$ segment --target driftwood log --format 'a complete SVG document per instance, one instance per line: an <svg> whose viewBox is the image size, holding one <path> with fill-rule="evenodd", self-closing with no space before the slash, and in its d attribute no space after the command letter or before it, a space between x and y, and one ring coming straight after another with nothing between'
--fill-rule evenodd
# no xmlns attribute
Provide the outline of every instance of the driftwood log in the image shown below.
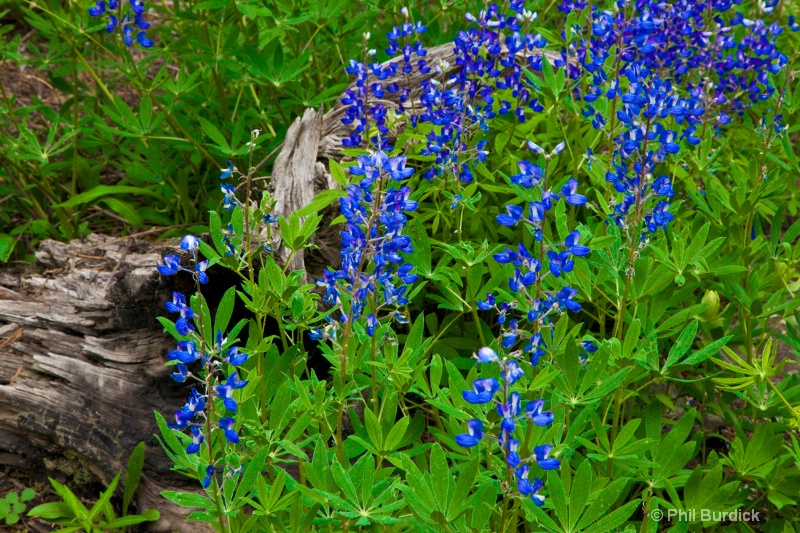
<svg viewBox="0 0 800 533"><path fill-rule="evenodd" d="M0 468L66 473L76 480L108 482L123 468L134 446L141 441L147 442L146 462L138 498L139 509L156 508L162 512L162 521L149 527L151 531L201 532L203 526L185 521L187 510L174 506L159 495L162 490L196 490L198 484L169 471L172 466L157 444L154 409L168 416L184 403L187 393L170 379L164 365L166 352L175 346L156 320L179 278L160 278L155 268L164 253L176 253L175 247L127 238L117 239L95 235L74 243L42 242L36 255L38 263L24 268L0 269ZM280 214L286 215L308 204L319 191L337 186L326 169L327 158L340 158L340 140L350 133L341 120L345 108L340 105L325 113L310 108L291 126L273 168L270 184ZM308 270L310 278L338 260L338 237L322 231L313 253L293 257L292 268ZM455 65L452 44L430 49L428 62ZM409 79L386 80L417 87L421 78L416 74Z"/></svg>

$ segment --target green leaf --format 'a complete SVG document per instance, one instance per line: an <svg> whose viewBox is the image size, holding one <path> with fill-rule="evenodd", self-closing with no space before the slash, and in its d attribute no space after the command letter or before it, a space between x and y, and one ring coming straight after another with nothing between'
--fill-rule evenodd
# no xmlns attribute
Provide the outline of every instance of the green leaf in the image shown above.
<svg viewBox="0 0 800 533"><path fill-rule="evenodd" d="M573 483L569 499L569 528L573 530L583 512L585 506L588 499L592 483L592 470L590 460L584 460L578 468Z"/></svg>
<svg viewBox="0 0 800 533"><path fill-rule="evenodd" d="M696 337L699 323L697 320L694 320L683 330L671 348L666 361L662 370L662 374L688 351L691 347Z"/></svg>
<svg viewBox="0 0 800 533"><path fill-rule="evenodd" d="M113 197L104 197L99 200L99 203L103 203L110 209L121 217L131 225L137 228L141 228L144 224L144 221L138 212L136 207L127 202L118 199Z"/></svg>
<svg viewBox="0 0 800 533"><path fill-rule="evenodd" d="M121 517L105 523L104 529L117 529L151 521L156 521L160 519L160 512L154 509L150 509L140 514Z"/></svg>
<svg viewBox="0 0 800 533"><path fill-rule="evenodd" d="M164 200L162 196L148 189L138 187L119 185L98 185L87 191L72 197L67 201L51 206L55 208L61 207L66 208L74 207L97 200L105 196L117 195L138 196L144 195Z"/></svg>
<svg viewBox="0 0 800 533"><path fill-rule="evenodd" d="M0 262L7 262L13 252L16 242L14 238L9 235L5 234L0 234Z"/></svg>
<svg viewBox="0 0 800 533"><path fill-rule="evenodd" d="M75 516L81 520L85 519L89 514L88 510L80 501L70 489L51 478L49 478L50 483Z"/></svg>
<svg viewBox="0 0 800 533"><path fill-rule="evenodd" d="M49 502L37 506L30 510L27 516L37 518L41 518L45 520L52 521L62 519L70 519L75 517L75 514L67 504L63 502Z"/></svg>
<svg viewBox="0 0 800 533"><path fill-rule="evenodd" d="M181 506L186 507L209 509L214 507L214 503L207 497L200 494L183 492L169 491L164 491L160 494L167 499Z"/></svg>
<svg viewBox="0 0 800 533"><path fill-rule="evenodd" d="M141 441L134 449L127 463L123 492L122 516L126 516L128 507L135 493L138 488L144 463L145 443Z"/></svg>
<svg viewBox="0 0 800 533"><path fill-rule="evenodd" d="M118 472L104 492L101 493L100 497L93 506L87 518L88 522L94 522L95 518L99 516L105 505L109 503L110 499L113 495L119 482L121 476L121 472Z"/></svg>
<svg viewBox="0 0 800 533"><path fill-rule="evenodd" d="M634 350L639 343L639 338L641 331L641 322L637 317L630 326L626 334L623 346L623 357L630 358Z"/></svg>
<svg viewBox="0 0 800 533"><path fill-rule="evenodd" d="M346 174L342 166L336 161L332 159L329 159L329 168L331 175L335 182L343 188L347 188L347 179Z"/></svg>
<svg viewBox="0 0 800 533"><path fill-rule="evenodd" d="M383 445L383 440L382 429L379 421L376 415L372 412L371 408L364 411L365 425L369 436L377 449L382 449Z"/></svg>
<svg viewBox="0 0 800 533"><path fill-rule="evenodd" d="M338 461L333 461L331 468L331 473L337 486L343 493L347 497L354 503L359 502L355 487L352 481L341 465Z"/></svg>
<svg viewBox="0 0 800 533"><path fill-rule="evenodd" d="M387 436L383 444L382 449L385 451L393 451L401 443L409 424L410 420L409 416L405 416L394 425Z"/></svg>
<svg viewBox="0 0 800 533"><path fill-rule="evenodd" d="M221 331L224 337L232 315L235 303L236 293L236 286L234 285L229 288L224 294L217 309L215 317L213 334L215 335Z"/></svg>
<svg viewBox="0 0 800 533"><path fill-rule="evenodd" d="M316 195L310 203L296 211L298 217L305 217L317 213L330 205L338 199L345 196L347 194L344 190L338 189L333 189L329 190L325 190Z"/></svg>
<svg viewBox="0 0 800 533"><path fill-rule="evenodd" d="M599 493L581 519L577 526L577 530L581 530L598 520L601 516L606 515L608 511L618 498L628 481L628 478L619 478L614 481Z"/></svg>
<svg viewBox="0 0 800 533"><path fill-rule="evenodd" d="M261 476L266 458L269 453L269 446L263 446L250 461L246 468L236 491L235 501L239 501L243 498L247 496L252 489L256 482Z"/></svg>
<svg viewBox="0 0 800 533"><path fill-rule="evenodd" d="M442 510L447 509L449 485L452 483L452 479L444 452L439 443L436 443L431 450L430 465L430 470L434 497L437 503L438 508Z"/></svg>
<svg viewBox="0 0 800 533"><path fill-rule="evenodd" d="M198 116L198 119L204 132L214 141L219 149L225 154L230 154L232 150L226 139L212 123L202 117Z"/></svg>
<svg viewBox="0 0 800 533"><path fill-rule="evenodd" d="M685 359L681 364L690 365L697 365L709 358L717 354L734 336L727 336L717 340L695 352Z"/></svg>
<svg viewBox="0 0 800 533"><path fill-rule="evenodd" d="M615 531L617 527L623 524L641 505L641 499L637 499L627 503L599 520L586 529L583 533L603 533Z"/></svg>

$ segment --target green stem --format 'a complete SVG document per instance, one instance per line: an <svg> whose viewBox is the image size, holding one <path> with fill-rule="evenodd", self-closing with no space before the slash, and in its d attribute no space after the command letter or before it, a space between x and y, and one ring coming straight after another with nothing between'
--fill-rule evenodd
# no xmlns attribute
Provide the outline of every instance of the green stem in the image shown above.
<svg viewBox="0 0 800 533"><path fill-rule="evenodd" d="M206 363L205 387L207 396L206 401L208 408L208 412L206 418L206 433L205 437L209 458L209 464L213 465L214 461L212 431L213 427L212 423L212 419L218 419L213 396L213 371L211 366ZM200 353L206 355L206 337L204 329L204 322L203 318L205 314L203 306L203 301L200 282L196 276L195 282L198 299L199 320L198 321ZM218 519L221 533L227 533L228 529L226 525L221 503L219 487L215 474L212 478L212 494L218 515Z"/></svg>

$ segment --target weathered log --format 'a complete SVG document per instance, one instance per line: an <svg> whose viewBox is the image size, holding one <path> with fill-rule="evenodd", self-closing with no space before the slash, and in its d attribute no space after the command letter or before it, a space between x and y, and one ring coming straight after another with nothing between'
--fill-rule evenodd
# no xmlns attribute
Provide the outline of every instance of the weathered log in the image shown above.
<svg viewBox="0 0 800 533"><path fill-rule="evenodd" d="M158 495L164 489L192 490L198 485L170 471L171 465L153 435L158 432L153 411L158 410L168 416L183 403L185 391L172 382L164 365L166 352L173 344L155 320L170 294L172 278L160 278L154 267L168 250L165 246L91 235L83 241L67 243L43 241L37 254L38 264L24 271L0 271L0 464L33 471L61 470L84 482L94 478L105 484L123 467L137 442L146 441L145 467L138 499L139 509L158 508L164 518L150 529L154 531L198 531L197 525L185 522L186 510L173 505Z"/></svg>
<svg viewBox="0 0 800 533"><path fill-rule="evenodd" d="M107 483L124 465L135 444L144 440L147 444L142 484L138 496L139 509L158 508L163 520L149 528L153 531L201 532L204 526L185 522L186 510L172 505L158 494L163 490L196 490L198 484L175 474L153 435L158 432L152 411L170 414L184 403L187 392L173 382L163 365L166 353L174 344L156 320L177 279L160 277L154 268L166 252L178 253L170 246L94 235L73 243L42 242L37 253L37 263L26 269L0 269L0 466L40 471L57 467L75 476ZM285 216L306 205L319 192L337 186L326 169L327 158L341 159L341 139L349 134L349 127L340 122L346 108L339 103L326 113L310 109L290 127L283 149L275 161L271 186L278 212ZM308 277L317 277L324 267L338 262L338 239L334 230L323 228L315 238L316 250L295 256L291 267L310 271ZM448 74L456 71L452 44L429 49L428 63L450 65ZM384 80L412 87L411 100L419 100L420 73ZM545 52L546 60L553 62L557 55ZM397 105L389 97L386 106Z"/></svg>
<svg viewBox="0 0 800 533"><path fill-rule="evenodd" d="M272 182L276 213L285 217L311 203L315 195L315 169L324 113L321 108L318 112L310 108L305 110L302 118L297 118L288 130L281 150L274 163L272 173ZM299 250L290 261L290 269L295 270L304 268L304 250ZM288 250L281 246L280 252L284 262L288 257Z"/></svg>

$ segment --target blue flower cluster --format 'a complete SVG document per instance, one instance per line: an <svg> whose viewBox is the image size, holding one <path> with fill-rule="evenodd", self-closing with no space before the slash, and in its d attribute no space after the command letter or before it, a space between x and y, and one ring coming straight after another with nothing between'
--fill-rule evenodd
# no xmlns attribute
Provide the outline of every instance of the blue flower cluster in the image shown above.
<svg viewBox="0 0 800 533"><path fill-rule="evenodd" d="M479 405L493 403L500 418L499 433L497 438L484 434L482 421L474 419L467 422L468 433L456 435L455 442L462 447L474 447L483 439L490 440L498 444L504 455L507 466L516 476L518 491L524 496L529 496L536 505L541 506L544 502L544 496L538 493L545 485L539 477L529 481L530 464L534 464L543 470L555 470L561 465L559 459L548 456L554 447L550 445L539 445L534 447L530 456L523 459L520 455L520 440L513 437L518 428L521 434L525 434L524 427L519 423L524 420L541 427L552 424L554 417L553 412L543 411L544 400L540 399L526 402L523 413L522 398L519 392L509 390L525 374L516 358L511 356L501 358L495 351L487 347L482 347L475 356L480 364L499 365L502 385L494 378L477 379L473 383L473 390L462 391L463 398L469 403ZM524 442L521 447L525 449L530 443Z"/></svg>
<svg viewBox="0 0 800 533"><path fill-rule="evenodd" d="M509 279L509 288L516 297L511 302L498 302L496 296L490 293L485 300L477 302L478 308L483 311L496 310L501 328L500 346L507 350L513 350L520 341L527 341L522 349L529 355L531 364L536 366L547 350L541 331L551 320L552 315L566 311L577 313L581 311L581 304L575 300L578 290L562 283L567 274L574 270L574 259L590 255L590 248L580 243L581 235L577 229L567 235L563 242L547 243L543 233L548 214L560 200L575 207L587 204L586 197L578 193L578 181L570 177L558 192L553 192L547 182L547 170L551 160L565 149L565 143L559 144L549 153L531 141L526 144L533 153L544 157L546 164L544 170L537 164L527 160L518 161L519 173L509 177L513 183L527 189L535 189L540 200L529 201L527 206L511 204L505 206L506 213L496 216L497 223L506 227L515 227L522 224L529 230L538 249L532 252L521 242L514 248L507 248L493 255L495 261L503 265L513 265L513 275ZM520 327L519 318L509 317L513 310L526 318L533 328L529 332ZM548 276L553 281L547 284Z"/></svg>
<svg viewBox="0 0 800 533"><path fill-rule="evenodd" d="M361 180L348 186L346 196L340 199L340 209L347 222L341 234L341 266L336 270L326 270L316 284L325 289L324 301L340 309L339 324L349 324L367 313L367 332L371 337L379 323L378 311L392 307L391 319L404 323L408 320L398 309L408 304L407 294L408 286L417 280L417 276L411 273L412 265L404 262L403 254L412 253L411 238L402 233L408 219L406 214L417 210L417 202L410 199L411 190L408 186L391 187L391 183L402 183L414 173L413 169L406 166L406 158L402 156L389 157L385 152L377 151L367 155L358 156L356 164L349 168L350 175ZM314 330L311 334L312 339L336 340L337 322L331 322L327 327ZM343 291L348 298L341 299Z"/></svg>
<svg viewBox="0 0 800 533"><path fill-rule="evenodd" d="M122 0L108 0L108 4L102 0L97 0L94 7L87 10L92 17L98 17L109 11L109 21L106 27L107 33L112 33L119 27L124 42L129 48L133 43L133 35L136 31L136 41L144 48L149 48L153 46L154 42L148 38L145 31L150 27L150 23L144 19L144 0L129 0L131 11L122 16Z"/></svg>
<svg viewBox="0 0 800 533"><path fill-rule="evenodd" d="M345 71L354 78L355 83L353 87L346 90L341 102L347 107L342 123L352 125L353 131L341 142L345 148L361 148L365 137L376 150L390 150L386 105L381 101L387 93L394 94L399 92L400 106L409 98L409 92L400 88L397 82L386 83L387 79L396 75L400 72L407 75L414 71L412 55L422 58L428 53L420 44L407 44L411 35L424 33L426 29L424 25L407 23L400 28L394 28L390 34L390 50L401 50L403 55L400 61L392 61L384 65L368 61L377 54L373 48L366 51L366 59L362 62L351 59ZM417 68L423 72L429 70L424 59L417 59ZM365 45L370 37L369 33L364 33ZM398 39L406 41L401 45Z"/></svg>
<svg viewBox="0 0 800 533"><path fill-rule="evenodd" d="M412 116L411 121L414 126L419 122L432 124L434 128L427 133L427 144L421 155L435 157L435 164L423 175L427 179L438 177L454 176L462 183L470 183L474 180L473 169L478 163L486 161L486 141L469 142L478 132L489 132L489 122L497 116L513 113L521 123L526 120L526 109L536 113L542 109L525 80L524 69L541 70L542 55L536 51L546 46L546 42L540 35L529 33L530 24L536 20L536 14L524 9L524 1L517 0L510 2L509 11L504 13L496 4L490 4L476 16L469 13L465 16L472 24L472 28L460 31L454 40L456 70L454 74L449 72L450 64L436 65L438 77L422 81L421 110L418 116Z"/></svg>
<svg viewBox="0 0 800 533"><path fill-rule="evenodd" d="M620 196L614 203L613 221L635 238L638 231L643 242L660 228L665 228L674 217L668 210L673 191L669 177L657 173L657 166L681 151L682 146L695 146L702 142L708 130L715 131L730 123L733 115L742 115L752 104L772 98L776 90L769 77L787 65L788 58L776 48L776 40L783 30L778 24L748 19L740 12L728 14L740 0L678 0L666 2L616 0L608 10L599 1L591 5L591 31L582 34L565 49L559 63L575 81L574 98L583 101L582 113L596 129L606 131L610 140L608 180ZM584 10L588 3L564 0L559 8L565 13ZM778 0L760 2L760 13L771 13ZM614 66L610 75L605 67L610 59ZM607 125L605 110L610 110L610 121Z"/></svg>
<svg viewBox="0 0 800 533"><path fill-rule="evenodd" d="M247 355L239 352L239 348L230 344L221 331L217 331L213 346L206 345L202 331L198 331L195 313L187 303L186 295L173 291L173 300L165 303L167 312L179 315L174 324L178 334L184 337L167 356L168 361L174 362L172 379L181 384L191 378L199 383L199 388L193 388L185 405L175 413L175 421L168 424L174 430L189 430L192 439L186 450L189 455L198 453L208 437L208 433L217 428L231 444L237 444L240 439L235 429L236 421L233 417L239 411L234 392L245 387L249 381L240 379L238 370L247 360ZM199 239L191 234L181 240L180 247L191 254L195 264L193 269L182 267L178 256L168 254L164 256L164 265L157 266L158 273L168 277L182 271L189 273L193 276L199 293L200 287L209 281L205 271L209 261L197 261ZM206 470L206 476L201 482L204 488L211 484L216 467L210 464ZM212 424L212 418L218 412L215 401L222 403L219 408L228 412L232 416L221 417ZM201 374L196 375L191 372L189 366L199 362ZM225 369L233 367L225 377ZM208 413L210 405L214 414Z"/></svg>

